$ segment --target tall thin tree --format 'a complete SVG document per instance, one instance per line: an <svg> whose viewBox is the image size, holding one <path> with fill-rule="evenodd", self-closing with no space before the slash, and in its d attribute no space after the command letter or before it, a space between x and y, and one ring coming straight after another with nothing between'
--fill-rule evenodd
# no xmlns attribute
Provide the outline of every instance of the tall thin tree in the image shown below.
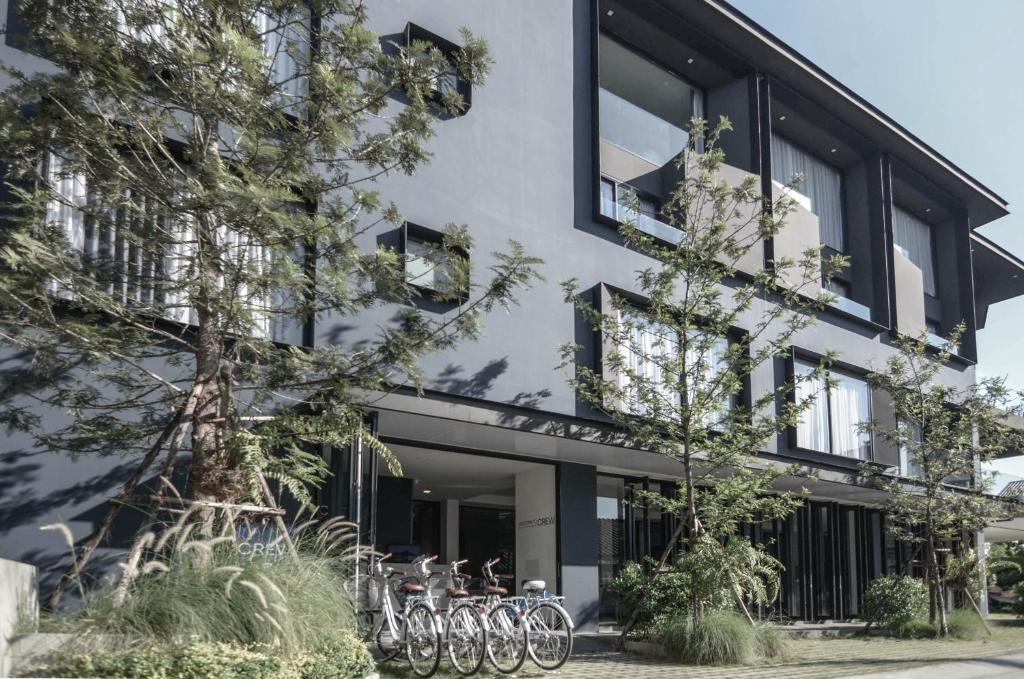
<svg viewBox="0 0 1024 679"><path fill-rule="evenodd" d="M25 43L55 66L31 74L4 67L12 83L0 96L0 145L9 196L0 243L0 322L5 343L23 352L23 367L8 374L4 424L35 431L44 448L76 454L116 454L139 462L121 491L128 495L159 460L164 474L182 450L191 453L187 489L196 500L263 499L263 476L275 478L302 499L329 473L317 447L343 445L358 436L397 467L397 461L361 425L367 394L423 382L419 359L477 336L484 316L495 307L512 307L518 292L536 280L538 262L511 240L505 252L472 255L488 272L470 280L472 242L466 226L449 225L440 243L409 254L373 245L372 232L402 223L397 208L380 197L374 181L390 173L411 174L428 161L435 120L465 112L464 87L482 85L491 62L486 44L464 30L458 50L421 40L386 40L369 28L367 7L358 0L29 0L18 3L29 31ZM356 343L311 342L304 332L310 322L329 317L357 326L360 313L391 304L394 317ZM69 425L47 430L34 403L39 400L70 415ZM83 547L73 573L104 538L117 506ZM444 315L424 313L416 304L423 295L450 307ZM409 272L429 278L426 293Z"/></svg>

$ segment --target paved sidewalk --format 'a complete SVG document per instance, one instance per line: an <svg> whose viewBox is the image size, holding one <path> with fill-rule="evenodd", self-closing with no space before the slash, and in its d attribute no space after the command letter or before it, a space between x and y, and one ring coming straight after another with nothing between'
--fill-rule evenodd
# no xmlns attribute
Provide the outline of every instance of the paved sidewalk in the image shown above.
<svg viewBox="0 0 1024 679"><path fill-rule="evenodd" d="M900 671L855 675L847 679L934 679L939 676L943 679L1010 679L1024 676L1024 656L1020 654L960 662L931 664L918 668Z"/></svg>

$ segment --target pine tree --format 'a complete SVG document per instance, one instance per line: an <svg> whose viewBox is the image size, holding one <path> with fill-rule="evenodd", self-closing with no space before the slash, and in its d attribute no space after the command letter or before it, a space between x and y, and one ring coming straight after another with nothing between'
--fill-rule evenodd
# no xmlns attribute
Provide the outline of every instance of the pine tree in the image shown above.
<svg viewBox="0 0 1024 679"><path fill-rule="evenodd" d="M758 244L781 234L794 203L787 190L775 200L763 196L758 177L750 175L738 183L723 179L725 156L718 140L732 128L724 117L712 130L700 119L691 121L691 144L674 162L684 176L661 207L659 220L679 231L678 243L664 243L639 228L635 218L626 218L620 230L627 244L650 257L652 265L636 273L636 294L644 300L639 305L622 294L610 294L610 309L581 293L576 280L564 282L566 297L601 338L603 369L579 359L583 347L573 344L563 346L563 366L581 399L608 415L633 444L678 462L678 495L671 499L648 493L642 498L683 519L653 573L664 567L672 549L682 536L686 558L707 562L711 548L738 536L742 524L784 517L801 502L793 493L771 493L773 483L784 470L756 460L756 452L780 431L795 425L806 404L792 402L793 382L741 402L744 381L760 366L788 353L794 336L814 322L814 311L832 298L820 285L845 259L822 258L820 246L806 249L799 258L777 257L769 268L759 264L746 280L737 276L737 270L761 251ZM737 563L735 568L702 568L701 572L719 580L691 588L692 623L699 624L707 598L701 592L731 591L725 575L747 567ZM748 564L765 562L743 550L730 550ZM636 199L627 214L640 214Z"/></svg>
<svg viewBox="0 0 1024 679"><path fill-rule="evenodd" d="M960 325L953 331L940 351L930 348L924 337L901 337L896 341L900 352L889 359L884 369L869 374L871 387L885 392L891 401L896 425L887 427L876 421L867 425L900 451L901 463L898 470L882 470L866 464L863 471L874 484L886 492L887 527L893 537L922 551L930 597L930 620L944 637L948 635L946 590L942 554L951 553L955 545L970 541L979 531L1005 515L1007 507L989 494L991 479L982 472L982 465L1020 447L1020 432L1008 426L1007 415L1020 409L1003 378L987 378L962 387L943 380L942 370L949 365L965 326Z"/></svg>
<svg viewBox="0 0 1024 679"><path fill-rule="evenodd" d="M57 68L32 75L4 68L13 84L0 95L0 151L9 195L0 242L0 317L4 342L25 353L27 369L5 388L10 396L24 393L71 414L67 428L43 431L36 408L10 408L2 414L6 426L35 430L43 447L73 454L122 455L141 461L121 492L128 494L160 460L165 475L181 451L191 453L187 491L198 500L234 501L260 495L262 477L275 477L302 499L328 474L318 446L341 446L359 436L397 468L397 461L362 426L366 394L422 382L421 358L476 337L488 311L514 306L516 293L537 278L537 261L514 242L487 260L488 273L471 282L469 253L473 245L466 226L448 225L441 244L413 254L366 246L375 230L402 222L398 210L379 195L374 181L391 173L411 174L429 160L428 146L438 116L457 116L466 106L459 83L482 86L491 62L486 43L463 30L460 49L445 52L429 41L389 42L370 29L365 4L354 0L29 0L19 3L31 36L27 43ZM394 307L393 320L361 344L309 343L302 328L329 313L354 325L362 312L384 305ZM409 283L408 264L437 273L428 292ZM452 308L444 315L422 313L416 304L423 294ZM117 512L82 548L86 559Z"/></svg>

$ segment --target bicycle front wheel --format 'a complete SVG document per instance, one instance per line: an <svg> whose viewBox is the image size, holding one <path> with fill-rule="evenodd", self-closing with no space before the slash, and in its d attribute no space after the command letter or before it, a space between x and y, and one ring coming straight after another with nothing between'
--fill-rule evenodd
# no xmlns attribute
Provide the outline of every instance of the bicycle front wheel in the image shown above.
<svg viewBox="0 0 1024 679"><path fill-rule="evenodd" d="M413 606L406 617L405 648L408 661L413 672L419 677L429 677L435 673L439 665L442 648L442 642L441 631L432 608L422 601Z"/></svg>
<svg viewBox="0 0 1024 679"><path fill-rule="evenodd" d="M485 622L480 612L472 605L461 605L450 611L446 627L445 637L449 658L454 669L461 674L469 676L476 673L481 667L485 657L487 645L487 634Z"/></svg>
<svg viewBox="0 0 1024 679"><path fill-rule="evenodd" d="M381 655L381 661L386 662L395 659L401 651L401 646L394 637L388 624L386 618L378 628L375 635L375 642L378 650Z"/></svg>
<svg viewBox="0 0 1024 679"><path fill-rule="evenodd" d="M560 606L549 602L541 602L530 609L527 617L529 629L529 653L534 663L546 670L555 670L562 666L568 659L571 653L573 644L573 631L568 615Z"/></svg>
<svg viewBox="0 0 1024 679"><path fill-rule="evenodd" d="M488 612L488 634L487 653L490 660L497 670L504 673L513 673L521 667L525 660L529 643L528 636L528 626L525 618L516 607L508 603L500 603Z"/></svg>

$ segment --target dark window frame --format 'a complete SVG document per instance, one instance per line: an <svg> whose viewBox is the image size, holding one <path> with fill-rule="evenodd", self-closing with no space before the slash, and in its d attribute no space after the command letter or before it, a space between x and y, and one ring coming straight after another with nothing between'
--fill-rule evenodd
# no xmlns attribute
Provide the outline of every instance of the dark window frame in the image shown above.
<svg viewBox="0 0 1024 679"><path fill-rule="evenodd" d="M441 36L413 22L408 22L403 30L404 46L409 49L416 40L430 43L442 53L452 66L452 71L456 81L456 89L463 99L463 106L461 110L453 115L460 116L466 115L472 106L472 84L463 78L455 67L453 57L461 51L462 47L456 43ZM442 96L440 90L435 90L432 100L437 105L441 106Z"/></svg>
<svg viewBox="0 0 1024 679"><path fill-rule="evenodd" d="M401 227L400 252L404 258L403 269L408 277L408 269L409 241L413 240L426 243L440 247L443 243L444 233L438 230L429 228L416 223L405 221ZM406 277L406 283L418 291L423 297L432 299L437 291L431 287L410 282ZM469 300L470 290L462 290L458 300L451 302L453 304L464 303ZM470 252L460 247L454 247L456 251L468 261L472 262Z"/></svg>

